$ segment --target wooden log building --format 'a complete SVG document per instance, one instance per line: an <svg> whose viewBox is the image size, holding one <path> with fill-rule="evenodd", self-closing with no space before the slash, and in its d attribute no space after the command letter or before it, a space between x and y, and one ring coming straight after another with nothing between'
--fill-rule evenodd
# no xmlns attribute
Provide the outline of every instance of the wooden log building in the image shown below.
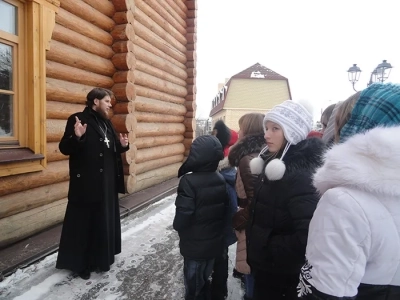
<svg viewBox="0 0 400 300"><path fill-rule="evenodd" d="M68 116L84 109L86 94L94 87L103 87L112 90L115 95L111 119L118 132L128 133L131 147L124 157L124 168L127 193L136 192L176 176L177 172L192 142L195 125L196 71L196 0L0 0L0 21L0 42L0 248L20 240L62 222L66 208L69 176L68 157L61 154L57 146L64 131Z"/></svg>

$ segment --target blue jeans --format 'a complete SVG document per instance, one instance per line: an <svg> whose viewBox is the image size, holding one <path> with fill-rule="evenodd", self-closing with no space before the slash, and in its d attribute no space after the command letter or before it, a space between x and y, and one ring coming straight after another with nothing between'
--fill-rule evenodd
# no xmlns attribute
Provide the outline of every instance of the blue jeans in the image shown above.
<svg viewBox="0 0 400 300"><path fill-rule="evenodd" d="M184 272L185 296L185 300L206 300L208 292L208 279L212 272L214 264L214 259L208 260L195 260L184 258Z"/></svg>
<svg viewBox="0 0 400 300"><path fill-rule="evenodd" d="M253 274L245 274L245 295L248 299L252 299L253 298L254 290L254 278Z"/></svg>

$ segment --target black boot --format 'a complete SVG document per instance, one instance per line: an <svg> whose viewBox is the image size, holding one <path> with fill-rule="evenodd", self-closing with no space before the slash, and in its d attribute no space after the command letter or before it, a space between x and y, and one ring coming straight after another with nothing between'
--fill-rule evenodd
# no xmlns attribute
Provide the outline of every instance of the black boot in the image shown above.
<svg viewBox="0 0 400 300"><path fill-rule="evenodd" d="M86 269L78 273L78 274L82 279L87 280L90 278L91 273L89 269Z"/></svg>

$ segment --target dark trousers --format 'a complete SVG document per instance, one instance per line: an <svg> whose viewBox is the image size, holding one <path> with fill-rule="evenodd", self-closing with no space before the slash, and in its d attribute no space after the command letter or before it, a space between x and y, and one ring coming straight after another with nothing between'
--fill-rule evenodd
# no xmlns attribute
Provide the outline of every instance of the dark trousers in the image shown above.
<svg viewBox="0 0 400 300"><path fill-rule="evenodd" d="M209 298L207 296L208 292L208 279L212 272L214 263L214 259L208 260L193 260L184 258L184 273L185 295L185 300L205 300Z"/></svg>
<svg viewBox="0 0 400 300"><path fill-rule="evenodd" d="M299 276L295 274L286 276L279 274L279 278L275 275L271 273L267 273L259 270L254 272L254 292L253 299L256 300L298 300L297 292L297 288L298 280Z"/></svg>
<svg viewBox="0 0 400 300"><path fill-rule="evenodd" d="M226 297L228 292L227 288L228 270L228 246L223 249L222 255L216 258L215 261L212 276L212 281L211 290L212 300L222 300Z"/></svg>

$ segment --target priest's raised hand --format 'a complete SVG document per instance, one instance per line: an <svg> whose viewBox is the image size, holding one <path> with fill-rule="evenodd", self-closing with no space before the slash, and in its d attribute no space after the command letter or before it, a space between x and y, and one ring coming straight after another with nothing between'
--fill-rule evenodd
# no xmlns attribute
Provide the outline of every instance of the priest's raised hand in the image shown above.
<svg viewBox="0 0 400 300"><path fill-rule="evenodd" d="M129 143L128 136L127 134L123 134L123 135L120 133L119 137L121 145L123 146L121 147L127 147Z"/></svg>
<svg viewBox="0 0 400 300"><path fill-rule="evenodd" d="M82 125L81 121L80 120L77 116L75 116L76 124L75 122L74 129L75 135L79 138L83 136L85 134L87 126L87 124Z"/></svg>

